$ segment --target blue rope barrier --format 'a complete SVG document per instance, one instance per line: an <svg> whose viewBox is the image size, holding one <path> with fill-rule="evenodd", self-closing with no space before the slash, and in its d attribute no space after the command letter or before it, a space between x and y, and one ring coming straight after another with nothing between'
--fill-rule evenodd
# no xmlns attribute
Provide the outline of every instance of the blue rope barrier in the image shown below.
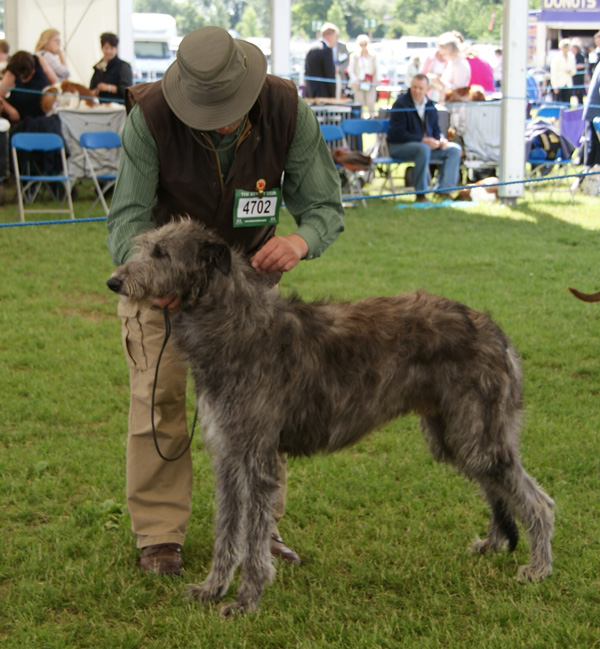
<svg viewBox="0 0 600 649"><path fill-rule="evenodd" d="M56 92L46 92L43 90L20 88L6 86L0 84L0 89L10 91L10 93L20 92L25 93L41 95L49 95L56 96ZM101 103L125 103L123 99L117 98L111 99L109 100L97 97L97 96L92 94L88 95L83 95L79 94L81 99L91 99L93 100L97 99ZM65 93L68 95L74 93Z"/></svg>
<svg viewBox="0 0 600 649"><path fill-rule="evenodd" d="M9 223L0 223L0 228L11 227L31 226L48 225L56 225L71 224L93 222L102 221L106 221L106 217L89 217L91 218L71 219L54 220L36 221L29 221Z"/></svg>
<svg viewBox="0 0 600 649"><path fill-rule="evenodd" d="M490 101L517 100L529 103L532 101L526 97L511 97L505 95L497 99L491 99L484 102L465 102L465 106L489 103ZM51 92L46 92L39 90L9 87L0 84L0 89L8 90L11 92L20 92L43 95L56 94ZM570 104L566 102L561 102L557 101L547 102L541 100L532 102L537 107L547 107L570 108ZM337 81L329 78L304 76L304 81L319 81L333 84ZM107 103L107 100L98 98L94 95L79 95L83 99L98 99L102 103ZM110 99L110 103L124 103L124 100L119 98ZM292 80L299 79L299 75L290 75L288 78ZM600 108L600 105L594 104L587 104L591 107ZM410 108L404 108L402 109L395 109L400 111L415 110ZM378 83L369 84L375 86L382 84ZM573 90L578 89L574 85Z"/></svg>
<svg viewBox="0 0 600 649"><path fill-rule="evenodd" d="M498 187L511 185L536 183L549 181L600 175L600 171L592 171L573 174L566 174L558 176L544 176L540 178L533 178L520 180L491 183L484 185L487 187ZM16 222L12 223L0 223L0 228L30 226L72 224L107 221L106 217L90 217L90 218ZM385 194L354 196L344 197L342 202L348 202L386 198L392 198L415 195L417 192L413 191L397 192L393 192ZM476 188L482 186L473 183L465 185L452 187L441 190L431 189L424 193L442 194Z"/></svg>
<svg viewBox="0 0 600 649"><path fill-rule="evenodd" d="M342 202L349 202L379 198L389 198L416 195L418 193L441 194L447 194L452 192L482 187L475 183L458 186L442 189L429 189L424 192L409 191L375 195L355 196L344 197ZM533 183L547 182L555 180L562 180L570 178L582 178L588 176L600 175L600 171L594 172L583 172L576 174L565 174L557 176L544 176L540 178L532 178L520 180L499 182L495 183L486 183L485 187L497 187L522 184L525 185ZM546 161L550 163L553 161Z"/></svg>

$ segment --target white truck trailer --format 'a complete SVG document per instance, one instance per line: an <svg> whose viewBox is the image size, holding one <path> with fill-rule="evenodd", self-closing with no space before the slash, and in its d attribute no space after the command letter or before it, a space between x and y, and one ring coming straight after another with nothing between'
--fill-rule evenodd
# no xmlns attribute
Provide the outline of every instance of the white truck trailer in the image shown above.
<svg viewBox="0 0 600 649"><path fill-rule="evenodd" d="M139 83L156 80L162 77L165 71L174 60L173 43L177 38L177 32L176 21L171 15L154 13L132 13L134 57L132 63L134 83Z"/></svg>

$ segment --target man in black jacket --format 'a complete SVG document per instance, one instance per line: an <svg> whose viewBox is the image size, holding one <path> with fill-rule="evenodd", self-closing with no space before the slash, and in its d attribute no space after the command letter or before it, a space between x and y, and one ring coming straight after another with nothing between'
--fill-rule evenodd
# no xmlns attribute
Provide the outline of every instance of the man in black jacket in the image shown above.
<svg viewBox="0 0 600 649"><path fill-rule="evenodd" d="M333 51L338 39L338 28L331 23L325 23L322 27L321 40L308 51L305 61L305 74L307 86L306 98L336 98L336 68Z"/></svg>
<svg viewBox="0 0 600 649"><path fill-rule="evenodd" d="M414 178L415 189L417 193L416 202L423 202L427 200L424 194L428 188L428 171L430 162L441 162L436 189L442 192L457 185L458 181L462 150L459 144L451 142L441 135L435 103L428 99L426 94L429 88L428 76L418 73L413 79L409 91L398 98L393 105L390 117L390 126L387 138L390 155L403 161L415 161Z"/></svg>

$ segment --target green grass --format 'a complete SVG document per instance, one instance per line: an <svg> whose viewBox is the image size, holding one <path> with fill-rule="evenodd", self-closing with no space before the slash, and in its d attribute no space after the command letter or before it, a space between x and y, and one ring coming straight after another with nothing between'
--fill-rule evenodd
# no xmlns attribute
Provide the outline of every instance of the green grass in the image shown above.
<svg viewBox="0 0 600 649"><path fill-rule="evenodd" d="M185 582L200 582L207 573L212 553L213 480L201 439L194 443L194 509L184 552L186 575L178 580L140 574L124 501L126 425L128 404L127 371L120 344L115 299L103 285L112 269L105 245L104 223L0 228L3 279L0 285L0 539L0 645L3 649L30 648L159 649L168 648L451 648L587 648L600 646L600 416L598 406L600 387L600 305L578 303L565 289L571 284L585 291L599 290L600 201L579 195L575 204L560 194L550 201L541 194L533 201L521 198L515 207L496 205L465 208L397 209L388 201L348 209L347 230L320 260L304 263L283 278L282 291L297 291L306 299L331 296L343 300L424 288L490 311L511 337L524 358L526 410L522 444L525 467L556 500L555 573L540 585L520 586L515 579L517 567L529 559L524 539L513 555L471 557L466 550L475 536L485 534L488 512L475 487L447 467L435 464L428 455L414 416L395 422L351 449L333 456L290 461L288 509L280 530L305 561L301 568L279 567L274 583L265 592L258 614L231 622L219 618L217 608L189 602L183 596ZM16 206L10 202L0 212L0 223L16 221ZM87 215L88 198L75 203L79 218ZM287 215L282 231L293 229Z"/></svg>

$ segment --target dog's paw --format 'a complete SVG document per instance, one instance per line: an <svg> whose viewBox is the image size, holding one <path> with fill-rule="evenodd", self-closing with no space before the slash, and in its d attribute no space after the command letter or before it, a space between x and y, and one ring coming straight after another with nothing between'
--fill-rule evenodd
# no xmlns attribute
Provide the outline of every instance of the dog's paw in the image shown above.
<svg viewBox="0 0 600 649"><path fill-rule="evenodd" d="M203 585L189 584L186 587L186 597L195 601L200 601L208 603L218 601L225 595L226 587L215 588L207 586L206 581Z"/></svg>
<svg viewBox="0 0 600 649"><path fill-rule="evenodd" d="M530 565L528 566L521 566L517 573L517 581L522 584L531 583L537 583L542 581L552 573L552 568L549 566L535 567Z"/></svg>
<svg viewBox="0 0 600 649"><path fill-rule="evenodd" d="M477 539L471 544L470 549L471 554L485 554L489 552L498 552L502 549L502 545L492 541L489 537L485 539Z"/></svg>
<svg viewBox="0 0 600 649"><path fill-rule="evenodd" d="M232 602L234 603L223 604L220 608L220 616L229 619L241 616L246 614L255 612L257 609L257 605L242 604L238 602Z"/></svg>

